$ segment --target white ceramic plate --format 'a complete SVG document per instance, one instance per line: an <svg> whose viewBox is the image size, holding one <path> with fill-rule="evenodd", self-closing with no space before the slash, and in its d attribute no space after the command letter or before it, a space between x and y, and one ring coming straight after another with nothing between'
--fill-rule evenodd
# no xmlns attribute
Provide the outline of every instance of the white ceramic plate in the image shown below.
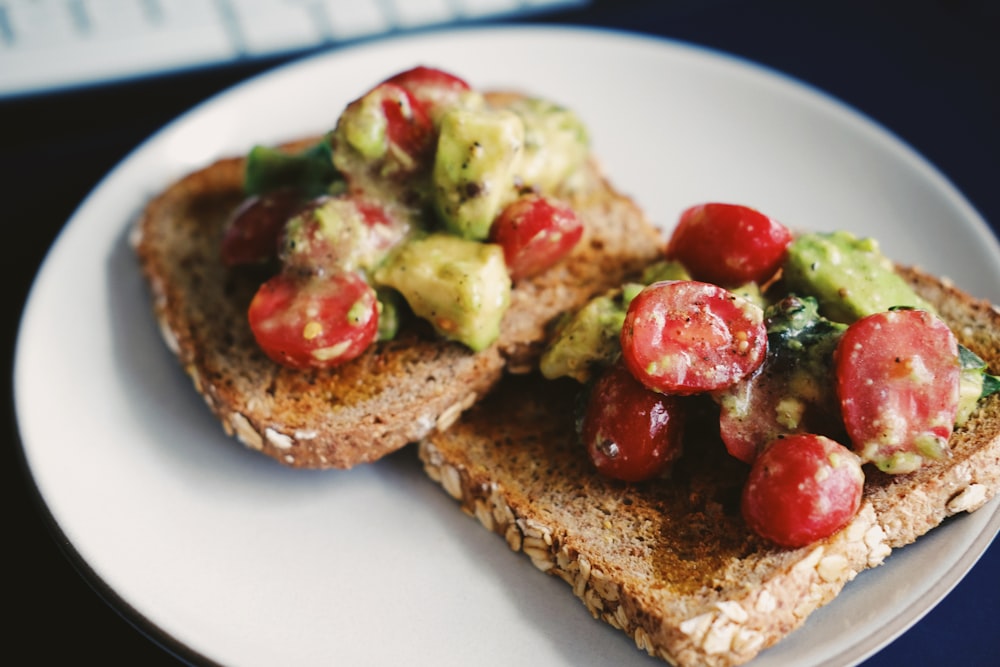
<svg viewBox="0 0 1000 667"><path fill-rule="evenodd" d="M658 222L669 227L685 206L711 199L752 204L792 226L823 230L843 228L879 238L889 256L949 276L973 294L1000 302L1000 248L981 218L937 171L884 130L835 101L782 76L717 54L669 42L587 30L493 28L413 37L350 49L298 63L243 84L185 115L146 142L107 177L73 216L45 261L25 311L16 356L16 409L28 463L44 501L69 542L100 580L159 631L210 661L229 665L430 664L655 664L624 635L592 619L563 582L544 575L455 508L453 501L423 475L411 449L355 471L307 472L289 470L228 440L167 352L152 321L146 290L126 242L127 228L146 200L170 180L219 156L329 128L345 104L380 79L419 63L450 69L479 87L516 87L565 103L583 115L610 176ZM754 664L841 665L859 661L914 623L962 577L998 530L1000 515L996 504L951 522L850 585L843 595Z"/></svg>

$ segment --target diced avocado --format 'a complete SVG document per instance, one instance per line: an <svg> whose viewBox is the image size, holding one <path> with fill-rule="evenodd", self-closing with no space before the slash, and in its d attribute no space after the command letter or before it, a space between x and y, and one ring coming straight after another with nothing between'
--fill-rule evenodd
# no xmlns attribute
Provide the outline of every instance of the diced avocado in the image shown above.
<svg viewBox="0 0 1000 667"><path fill-rule="evenodd" d="M839 231L830 233L813 233L800 235L791 243L783 268L785 280L790 291L803 295L811 295L818 299L822 313L829 319L849 323L867 315L900 306L919 308L933 312L933 308L916 294L912 289L894 270L891 261L882 254L876 241L869 238L859 238L849 232Z"/></svg>
<svg viewBox="0 0 1000 667"><path fill-rule="evenodd" d="M504 204L515 196L514 170L524 146L524 125L516 114L508 110L455 108L445 113L442 119L433 173L436 206L446 228L453 233L468 239L482 240L488 237L492 223Z"/></svg>
<svg viewBox="0 0 1000 667"><path fill-rule="evenodd" d="M659 260L649 265L643 270L641 280L643 283L648 284L664 280L690 280L691 276L683 265L679 262L675 260Z"/></svg>
<svg viewBox="0 0 1000 667"><path fill-rule="evenodd" d="M593 298L581 309L561 319L551 340L540 358L540 370L543 376L550 379L566 376L583 383L588 381L595 368L613 361L620 351L620 334L629 302L642 288L643 284L629 283L621 289L611 291Z"/></svg>
<svg viewBox="0 0 1000 667"><path fill-rule="evenodd" d="M437 233L405 242L376 272L375 281L381 285L394 288L401 294L416 315L427 320L439 334L448 339L458 341L477 351L487 348L499 335L500 323L510 303L511 284L502 249L497 245L478 242L443 233Z"/></svg>
<svg viewBox="0 0 1000 667"><path fill-rule="evenodd" d="M826 402L825 392L833 390L824 379L829 376L835 348L848 325L824 318L819 314L817 301L811 297L788 296L765 310L768 340L768 363L781 374L788 374L783 380L791 390L791 395L821 404Z"/></svg>
<svg viewBox="0 0 1000 667"><path fill-rule="evenodd" d="M978 406L979 400L1000 391L1000 377L989 375L986 362L977 355L963 345L959 345L959 356L961 369L960 378L959 405L955 422L956 427L964 425Z"/></svg>
<svg viewBox="0 0 1000 667"><path fill-rule="evenodd" d="M388 149L389 141L387 132L389 123L382 107L384 98L375 90L349 105L340 116L335 132L338 138L367 160L374 160L383 157Z"/></svg>
<svg viewBox="0 0 1000 667"><path fill-rule="evenodd" d="M524 150L516 170L518 179L526 187L530 187L545 193L551 192L565 182L586 160L589 149L589 138L585 126L571 110L546 100L528 97L519 99L512 103L509 108L520 117L524 126Z"/></svg>
<svg viewBox="0 0 1000 667"><path fill-rule="evenodd" d="M765 309L767 333L767 356L761 370L712 395L720 406L720 428L727 446L736 454L750 458L766 443L781 435L799 432L810 432L836 437L842 428L835 388L830 381L834 351L848 325L828 320L819 315L815 298L790 295Z"/></svg>
<svg viewBox="0 0 1000 667"><path fill-rule="evenodd" d="M244 188L247 194L257 195L281 188L296 188L311 196L328 192L332 184L339 180L339 174L333 163L330 142L325 139L297 153L289 153L275 148L264 146L255 146L247 155L244 173Z"/></svg>

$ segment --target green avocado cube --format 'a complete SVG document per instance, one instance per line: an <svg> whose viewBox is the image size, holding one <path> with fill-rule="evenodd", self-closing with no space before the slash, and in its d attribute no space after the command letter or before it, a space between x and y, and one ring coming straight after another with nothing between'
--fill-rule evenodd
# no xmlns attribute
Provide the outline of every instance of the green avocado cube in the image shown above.
<svg viewBox="0 0 1000 667"><path fill-rule="evenodd" d="M444 338L462 343L475 351L483 350L499 337L501 319L509 306L512 284L505 263L503 251L499 246L461 238L450 234L436 233L406 242L376 271L375 280L381 285L393 288L401 294L416 315L426 320Z"/></svg>
<svg viewBox="0 0 1000 667"><path fill-rule="evenodd" d="M456 108L443 115L433 171L435 204L446 229L464 238L482 240L488 237L494 220L504 205L516 196L514 171L523 150L524 127L520 118L511 111L500 109L474 109Z"/></svg>

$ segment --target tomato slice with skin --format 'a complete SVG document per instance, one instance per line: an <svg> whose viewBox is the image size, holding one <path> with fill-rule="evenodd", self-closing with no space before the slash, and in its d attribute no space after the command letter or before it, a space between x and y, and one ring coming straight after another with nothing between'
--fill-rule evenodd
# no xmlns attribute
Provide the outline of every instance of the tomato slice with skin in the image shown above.
<svg viewBox="0 0 1000 667"><path fill-rule="evenodd" d="M532 194L520 197L503 209L491 227L490 241L503 247L506 263L512 280L517 281L537 274L551 267L570 252L583 236L583 224L571 207L546 196Z"/></svg>
<svg viewBox="0 0 1000 667"><path fill-rule="evenodd" d="M404 88L390 84L383 84L379 90L382 96L382 110L387 121L386 132L389 143L397 150L403 153L416 162L421 162L423 157L433 148L433 131L430 119L423 104Z"/></svg>
<svg viewBox="0 0 1000 667"><path fill-rule="evenodd" d="M282 188L260 195L251 196L245 199L233 213L224 232L221 244L221 258L224 265L234 266L264 263L276 258L280 243L281 233L287 220L294 216L304 206L304 199L301 193L291 188Z"/></svg>
<svg viewBox="0 0 1000 667"><path fill-rule="evenodd" d="M731 287L753 282L763 284L776 274L793 239L791 231L781 223L750 207L724 203L708 203L688 208L683 211L667 245L665 253L666 257L682 263L694 279Z"/></svg>
<svg viewBox="0 0 1000 667"><path fill-rule="evenodd" d="M798 548L829 536L846 525L856 514L860 506L865 478L860 458L848 448L825 436L810 434L795 434L779 438L771 442L753 462L741 496L741 512L749 527L757 534L783 547Z"/></svg>
<svg viewBox="0 0 1000 667"><path fill-rule="evenodd" d="M940 459L947 455L949 439L953 430L959 399L960 365L957 341L953 333L941 319L925 310L898 309L869 315L851 324L845 332L835 352L836 387L845 426L853 447L863 460L872 462L881 470L891 473L911 472L921 466L925 459Z"/></svg>
<svg viewBox="0 0 1000 667"><path fill-rule="evenodd" d="M378 327L378 303L374 289L357 273L345 272L327 276L302 279L287 273L278 274L262 284L252 300L248 312L249 324L258 344L268 357L280 364L301 369L334 367L357 357L375 340Z"/></svg>
<svg viewBox="0 0 1000 667"><path fill-rule="evenodd" d="M592 386L581 424L581 437L591 460L601 474L620 481L639 482L661 475L681 454L684 413L679 403L680 399L649 390L636 380L625 366L619 363L606 368Z"/></svg>
<svg viewBox="0 0 1000 667"><path fill-rule="evenodd" d="M635 377L650 389L668 394L692 394L716 390L729 386L753 372L765 359L767 339L762 308L716 285L697 281L659 281L646 287L629 303L620 337L624 362Z"/></svg>

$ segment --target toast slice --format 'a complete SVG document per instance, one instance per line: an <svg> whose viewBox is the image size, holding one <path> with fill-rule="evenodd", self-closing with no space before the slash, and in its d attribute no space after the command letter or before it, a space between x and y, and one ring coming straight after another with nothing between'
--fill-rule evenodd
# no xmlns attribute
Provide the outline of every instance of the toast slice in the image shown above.
<svg viewBox="0 0 1000 667"><path fill-rule="evenodd" d="M152 307L165 340L227 433L287 466L309 468L347 468L375 460L436 430L443 430L499 380L506 369L517 371L530 367L541 350L547 324L561 312L580 306L592 295L618 284L661 252L662 237L631 199L615 190L593 160L586 166L579 185L559 195L574 208L584 223L584 235L571 256L537 278L517 283L497 343L478 354L415 329L402 332L394 341L376 344L356 360L333 370L302 371L276 365L259 350L247 322L247 307L263 277L245 269L225 269L220 260L220 242L228 217L243 197L243 158L224 158L177 181L150 202L132 229L131 241L152 294ZM309 140L286 146L295 151L313 142Z"/></svg>
<svg viewBox="0 0 1000 667"><path fill-rule="evenodd" d="M685 453L667 480L628 485L600 478L574 435L574 402L579 386L571 380L547 381L527 375L507 380L447 432L433 434L419 444L419 455L426 472L488 529L502 535L509 547L528 556L535 566L566 581L592 614L631 636L639 648L674 665L726 667L745 663L801 625L811 612L833 599L861 570L881 564L892 549L913 541L951 515L979 508L1000 489L1000 394L986 399L969 422L952 436L952 459L901 477L869 472L861 510L848 526L829 538L800 549L779 549L754 536L740 517L739 498L748 467L727 454L717 435L717 422L707 422L685 446ZM995 369L1000 368L1000 312L915 269L900 269L924 297L936 304L963 343Z"/></svg>

